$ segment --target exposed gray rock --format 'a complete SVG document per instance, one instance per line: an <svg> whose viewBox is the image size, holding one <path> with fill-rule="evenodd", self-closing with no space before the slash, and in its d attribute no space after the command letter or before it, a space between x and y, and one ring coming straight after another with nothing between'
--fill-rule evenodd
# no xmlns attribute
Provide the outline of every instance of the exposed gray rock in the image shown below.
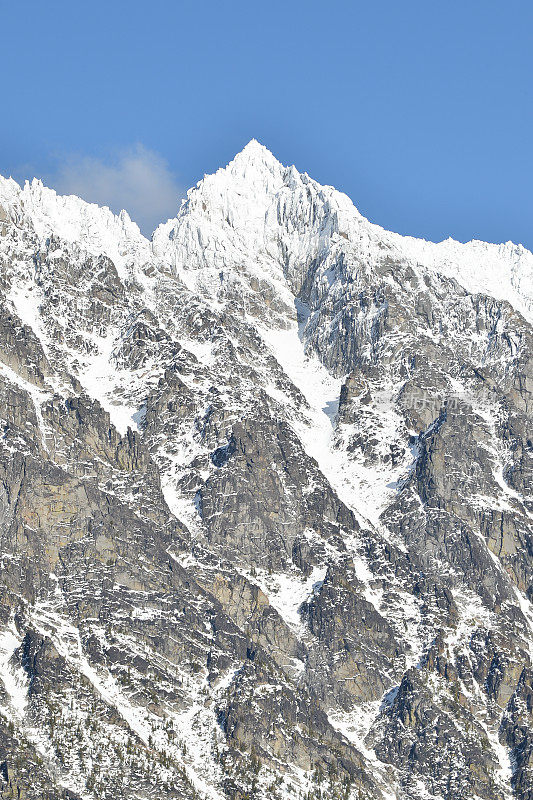
<svg viewBox="0 0 533 800"><path fill-rule="evenodd" d="M532 800L533 448L533 295L526 279L533 257L520 247L421 243L390 234L365 221L345 197L282 165L254 142L222 173L203 179L177 215L147 242L125 214L118 217L72 198L61 201L37 183L22 189L0 180L0 798L251 800L357 800L373 798L468 800Z"/></svg>

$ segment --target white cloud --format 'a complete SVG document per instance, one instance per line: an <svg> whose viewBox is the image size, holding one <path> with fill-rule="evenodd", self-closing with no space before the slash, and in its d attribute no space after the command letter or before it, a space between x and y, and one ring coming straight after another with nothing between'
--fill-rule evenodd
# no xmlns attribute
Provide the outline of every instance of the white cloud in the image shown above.
<svg viewBox="0 0 533 800"><path fill-rule="evenodd" d="M54 176L50 177L49 182L60 194L75 194L87 201L109 206L116 214L124 208L137 223L145 235L150 235L158 224L176 215L183 194L165 159L142 145L138 144L119 152L112 158L106 160L87 156L69 156L58 168Z"/></svg>

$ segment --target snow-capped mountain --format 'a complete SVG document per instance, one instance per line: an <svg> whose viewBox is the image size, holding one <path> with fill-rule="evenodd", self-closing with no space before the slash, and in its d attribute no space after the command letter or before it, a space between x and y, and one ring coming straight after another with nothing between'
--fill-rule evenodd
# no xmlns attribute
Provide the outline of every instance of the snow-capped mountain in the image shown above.
<svg viewBox="0 0 533 800"><path fill-rule="evenodd" d="M254 140L231 163L190 190L179 211L147 240L128 216L56 194L37 181L23 186L0 178L0 522L2 571L0 617L0 795L25 798L323 798L472 798L533 800L533 487L533 255L521 246L424 242L385 231L362 217L348 197L281 163Z"/></svg>

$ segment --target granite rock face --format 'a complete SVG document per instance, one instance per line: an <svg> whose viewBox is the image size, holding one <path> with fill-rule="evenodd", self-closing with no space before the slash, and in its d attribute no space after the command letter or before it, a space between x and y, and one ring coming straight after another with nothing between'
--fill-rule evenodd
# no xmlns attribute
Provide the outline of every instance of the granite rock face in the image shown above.
<svg viewBox="0 0 533 800"><path fill-rule="evenodd" d="M93 800L166 798L316 800L364 799L533 800L533 748L533 255L519 246L422 242L389 233L365 220L345 196L282 164L253 141L229 165L192 188L177 215L146 240L129 218L32 184L0 183L0 798Z"/></svg>

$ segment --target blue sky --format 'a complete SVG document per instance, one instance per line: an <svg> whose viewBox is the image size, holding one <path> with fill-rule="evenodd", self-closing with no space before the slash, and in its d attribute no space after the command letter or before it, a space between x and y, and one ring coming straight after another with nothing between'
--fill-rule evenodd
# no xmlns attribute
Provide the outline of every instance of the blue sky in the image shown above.
<svg viewBox="0 0 533 800"><path fill-rule="evenodd" d="M533 4L528 0L450 0L446 2L377 0L283 2L158 0L147 2L7 2L0 0L1 26L0 173L19 179L35 175L65 191L73 190L114 206L126 204L146 229L174 212L176 195L230 159L252 136L261 140L283 163L294 163L315 178L345 191L367 217L390 229L438 240L450 235L458 239L515 240L533 248Z"/></svg>

